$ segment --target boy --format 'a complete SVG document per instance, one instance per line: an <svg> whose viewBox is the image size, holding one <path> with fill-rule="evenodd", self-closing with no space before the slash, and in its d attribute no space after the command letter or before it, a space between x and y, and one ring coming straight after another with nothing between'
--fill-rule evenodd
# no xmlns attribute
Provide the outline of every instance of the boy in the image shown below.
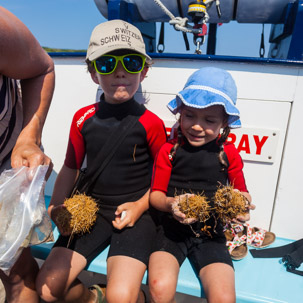
<svg viewBox="0 0 303 303"><path fill-rule="evenodd" d="M110 247L107 263L107 279L106 298L107 302L136 302L139 294L141 282L147 266L152 244L155 234L155 226L148 212L149 187L150 183L149 164L166 140L164 124L158 117L136 102L133 97L147 72L146 60L151 60L145 51L145 46L140 31L132 25L122 20L112 20L99 25L93 30L87 52L86 61L93 81L101 86L103 93L99 103L82 108L75 114L71 127L68 147L64 164L57 178L51 202L48 210L49 214L60 230L61 235L41 269L37 279L37 288L42 298L47 302L62 300L66 302L103 302L104 298L101 288L96 285L91 289L87 289L76 277L109 243ZM74 235L68 247L69 233L63 230L55 220L65 198L69 196L86 153L88 168L107 140L123 122L128 116L136 116L137 120L107 166L94 183L91 194L98 202L99 210L97 220L91 232L82 236Z"/></svg>

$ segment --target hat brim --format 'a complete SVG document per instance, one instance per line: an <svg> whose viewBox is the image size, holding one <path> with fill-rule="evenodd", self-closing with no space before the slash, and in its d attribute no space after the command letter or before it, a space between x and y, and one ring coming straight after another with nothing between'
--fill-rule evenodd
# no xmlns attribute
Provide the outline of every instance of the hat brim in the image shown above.
<svg viewBox="0 0 303 303"><path fill-rule="evenodd" d="M88 57L87 55L87 59L92 62L101 56L117 50L126 49L128 49L137 53L144 55L148 61L152 61L151 57L149 56L144 52L138 51L138 49L130 47L126 48L125 45L125 44L118 45L120 44L115 44L114 46L109 49L109 48L105 51L102 49L97 50L89 55Z"/></svg>
<svg viewBox="0 0 303 303"><path fill-rule="evenodd" d="M187 106L190 107L201 109L216 105L220 105L223 106L225 111L228 116L228 126L232 128L237 128L241 127L240 114L239 110L230 102L220 95L208 91L193 89L186 89L177 94L176 98L169 102L167 106L173 114L177 114L180 110L182 103ZM187 102L188 99L191 102Z"/></svg>

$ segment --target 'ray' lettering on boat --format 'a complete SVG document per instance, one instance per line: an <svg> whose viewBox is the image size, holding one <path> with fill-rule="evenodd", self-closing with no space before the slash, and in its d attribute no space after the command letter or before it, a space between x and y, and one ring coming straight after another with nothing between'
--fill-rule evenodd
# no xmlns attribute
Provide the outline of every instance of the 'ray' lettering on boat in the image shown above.
<svg viewBox="0 0 303 303"><path fill-rule="evenodd" d="M250 145L251 145L248 134L242 134L240 141L237 148L240 153L242 151L248 154L252 153L251 152L251 150ZM262 150L262 148L269 137L267 136L263 136L260 140L260 136L256 135L253 135L253 137L256 149L255 153L256 155L260 155ZM230 133L228 137L228 142L235 144L236 142L236 135L232 133Z"/></svg>

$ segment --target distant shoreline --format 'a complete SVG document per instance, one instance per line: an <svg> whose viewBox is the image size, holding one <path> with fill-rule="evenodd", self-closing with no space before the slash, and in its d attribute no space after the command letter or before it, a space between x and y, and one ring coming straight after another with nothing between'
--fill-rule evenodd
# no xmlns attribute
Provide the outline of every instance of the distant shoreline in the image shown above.
<svg viewBox="0 0 303 303"><path fill-rule="evenodd" d="M70 53L77 52L86 52L86 49L77 50L71 49L63 49L53 48L47 47L43 47L43 49L47 52L72 52Z"/></svg>

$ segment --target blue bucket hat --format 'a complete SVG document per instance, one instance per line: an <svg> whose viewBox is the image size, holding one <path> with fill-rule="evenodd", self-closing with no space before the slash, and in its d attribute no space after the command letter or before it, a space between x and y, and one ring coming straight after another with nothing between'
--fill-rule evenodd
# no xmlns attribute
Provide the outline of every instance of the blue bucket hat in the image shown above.
<svg viewBox="0 0 303 303"><path fill-rule="evenodd" d="M216 105L221 105L223 106L228 117L228 126L232 128L237 128L241 127L240 114L239 110L236 108L237 92L237 88L231 74L222 69L213 67L205 67L193 73L189 78L185 85L183 90L176 95L176 98L169 102L167 106L173 114L179 113L182 103L187 106L201 109Z"/></svg>

